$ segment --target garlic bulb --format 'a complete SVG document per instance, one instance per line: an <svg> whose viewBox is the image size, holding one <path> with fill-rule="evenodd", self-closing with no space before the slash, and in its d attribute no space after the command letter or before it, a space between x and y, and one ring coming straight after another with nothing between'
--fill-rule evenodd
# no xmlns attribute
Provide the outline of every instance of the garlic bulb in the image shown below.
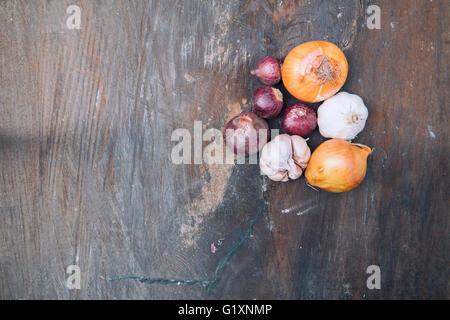
<svg viewBox="0 0 450 320"><path fill-rule="evenodd" d="M290 136L286 134L281 134L276 137L265 145L262 150L260 160L260 168L263 174L267 175L271 180L284 182L290 179L297 179L302 175L303 169L305 169L311 155L311 152L306 142L302 137L294 135Z"/></svg>
<svg viewBox="0 0 450 320"><path fill-rule="evenodd" d="M317 112L318 116L317 122L321 135L327 138L338 138L346 140L350 140L355 138L357 134L363 130L368 114L368 110L364 104L363 100L357 95L345 92L341 92L322 103Z"/></svg>

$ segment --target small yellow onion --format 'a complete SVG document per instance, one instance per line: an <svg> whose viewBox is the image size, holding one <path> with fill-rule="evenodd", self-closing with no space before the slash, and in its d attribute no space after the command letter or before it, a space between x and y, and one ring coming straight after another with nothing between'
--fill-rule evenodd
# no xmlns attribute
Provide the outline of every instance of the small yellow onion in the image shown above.
<svg viewBox="0 0 450 320"><path fill-rule="evenodd" d="M372 149L362 144L351 143L345 140L339 139L332 139L324 142L316 148L311 157L306 170L305 175L307 180L310 185L332 192L346 192L355 188L362 182L366 174L367 160L368 155L372 152Z"/></svg>

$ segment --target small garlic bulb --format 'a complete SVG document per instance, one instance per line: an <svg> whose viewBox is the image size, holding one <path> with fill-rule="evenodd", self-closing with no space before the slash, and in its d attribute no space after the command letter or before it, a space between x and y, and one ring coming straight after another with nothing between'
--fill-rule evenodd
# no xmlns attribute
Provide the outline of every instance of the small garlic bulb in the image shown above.
<svg viewBox="0 0 450 320"><path fill-rule="evenodd" d="M319 130L322 136L328 138L338 138L346 140L351 140L355 138L357 134L363 130L368 114L368 110L364 104L363 100L357 95L345 92L341 92L322 103L317 112L318 115L317 120Z"/></svg>
<svg viewBox="0 0 450 320"><path fill-rule="evenodd" d="M302 175L303 169L305 169L311 155L311 152L306 142L302 137L294 135L290 136L286 134L281 134L276 137L265 145L262 150L260 160L260 168L263 174L267 175L271 180L284 182L290 179L297 179Z"/></svg>

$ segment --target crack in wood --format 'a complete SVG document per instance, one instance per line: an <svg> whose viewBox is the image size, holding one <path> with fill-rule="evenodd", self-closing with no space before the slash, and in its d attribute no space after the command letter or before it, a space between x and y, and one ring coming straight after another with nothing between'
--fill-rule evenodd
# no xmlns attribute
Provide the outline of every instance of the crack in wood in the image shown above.
<svg viewBox="0 0 450 320"><path fill-rule="evenodd" d="M199 284L205 289L206 293L211 294L222 278L228 264L235 254L242 248L249 238L253 235L254 229L263 214L266 210L267 205L267 201L264 200L263 204L255 216L251 219L245 232L242 233L240 227L236 230L237 238L227 249L227 252L219 261L215 269L213 278L209 280L207 279L186 279L166 278L145 276L133 275L129 275L104 278L108 281L131 280L137 280L143 283L153 284L156 283L168 285L173 284L181 285L182 284L192 285Z"/></svg>

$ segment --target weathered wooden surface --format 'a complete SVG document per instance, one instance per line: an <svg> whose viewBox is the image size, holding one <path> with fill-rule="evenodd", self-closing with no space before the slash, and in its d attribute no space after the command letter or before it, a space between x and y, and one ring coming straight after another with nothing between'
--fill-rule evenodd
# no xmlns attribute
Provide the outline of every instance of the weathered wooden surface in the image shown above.
<svg viewBox="0 0 450 320"><path fill-rule="evenodd" d="M1 1L0 6L0 250L0 298L88 299L269 298L312 299L449 298L448 125L447 115L449 6L447 1L200 1ZM351 70L344 90L362 95L371 113L365 129L357 141L376 148L369 161L367 178L359 188L346 194L317 193L305 185L304 179L287 183L274 183L262 178L256 165L173 165L169 160L174 143L169 138L176 127L192 130L194 120L202 120L205 128L221 128L227 119L248 107L252 92L260 83L248 74L259 58L269 53L281 59L297 44L312 39L330 40L345 50ZM107 277L132 274L166 278L208 280L209 295L200 285L144 283L135 280L105 281ZM366 7L376 3L381 9L381 30L370 30L364 26ZM65 267L74 264L81 268L81 290L67 290ZM366 289L366 267L373 264L381 266L381 290ZM66 8L73 3L82 7L81 30L68 30ZM309 143L315 148L322 139L316 132ZM211 254L210 245L214 241L219 251ZM279 127L276 120L270 126Z"/></svg>

